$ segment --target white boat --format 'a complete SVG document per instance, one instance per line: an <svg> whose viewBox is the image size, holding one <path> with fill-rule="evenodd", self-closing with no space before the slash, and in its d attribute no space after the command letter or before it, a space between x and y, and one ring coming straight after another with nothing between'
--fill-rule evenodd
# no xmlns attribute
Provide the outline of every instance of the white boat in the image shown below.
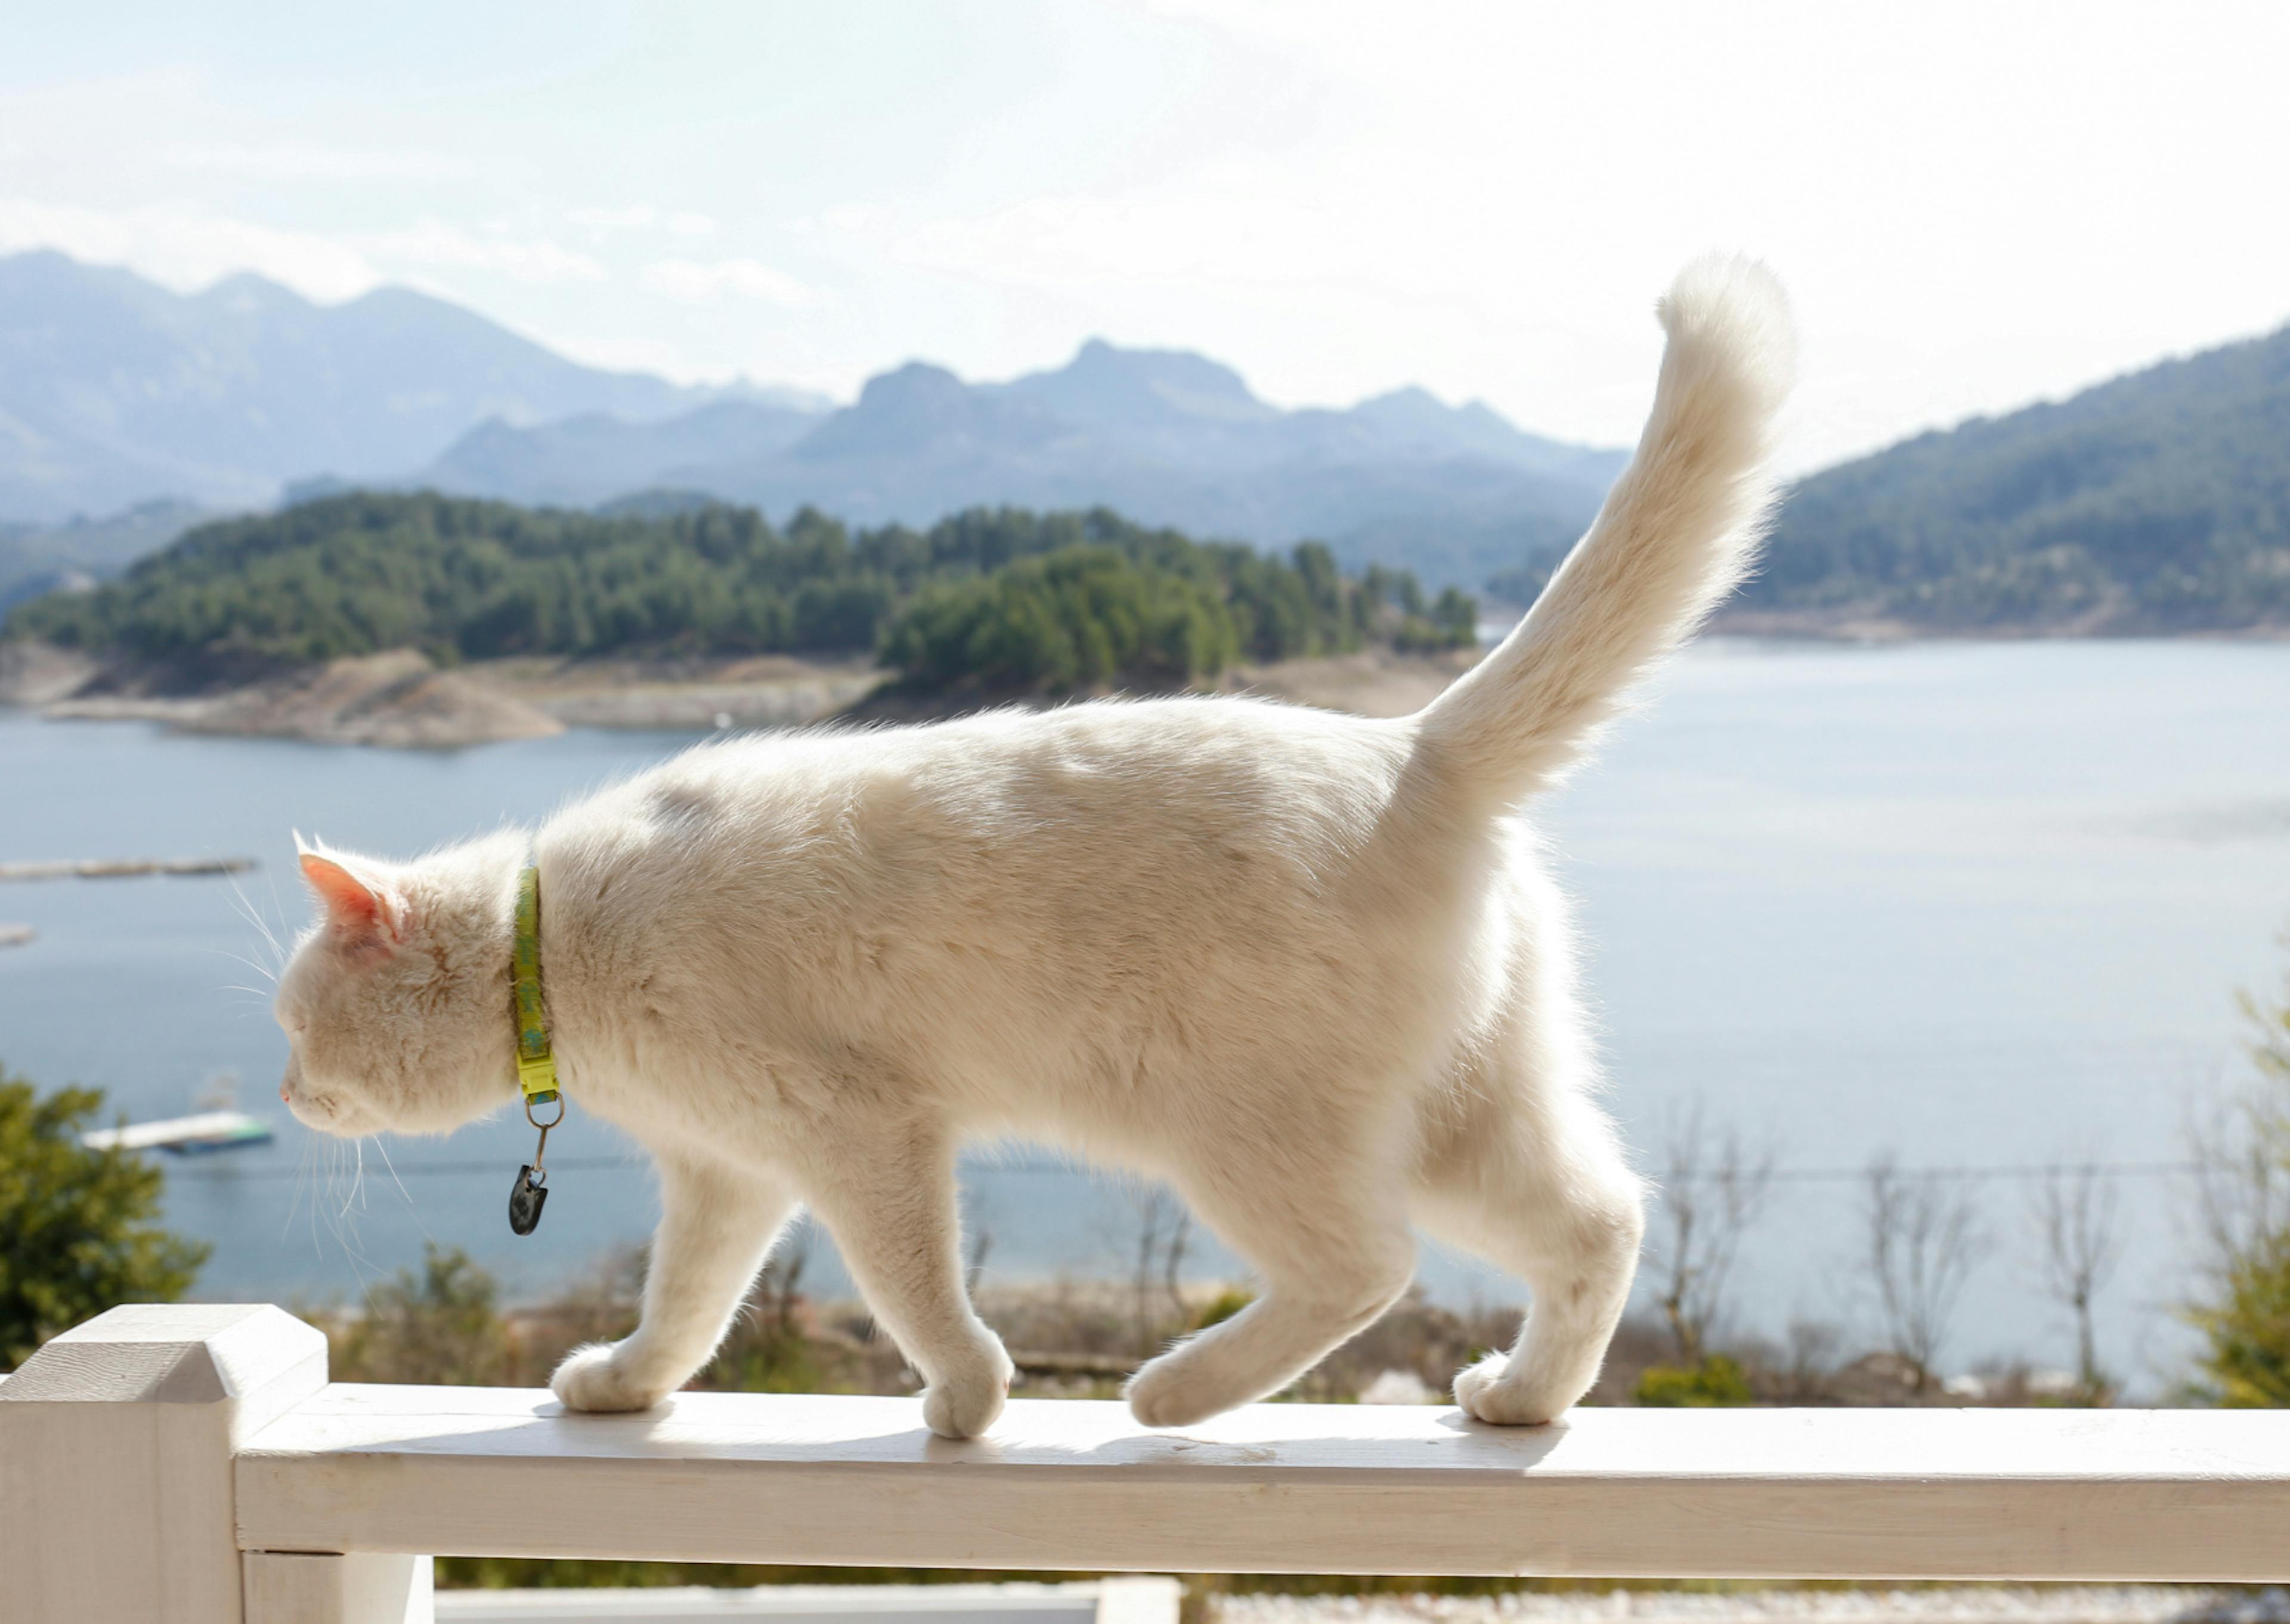
<svg viewBox="0 0 2290 1624"><path fill-rule="evenodd" d="M199 1154L268 1142L274 1136L269 1125L241 1111L226 1109L84 1132L81 1142L89 1148L130 1150L163 1149L180 1154Z"/></svg>

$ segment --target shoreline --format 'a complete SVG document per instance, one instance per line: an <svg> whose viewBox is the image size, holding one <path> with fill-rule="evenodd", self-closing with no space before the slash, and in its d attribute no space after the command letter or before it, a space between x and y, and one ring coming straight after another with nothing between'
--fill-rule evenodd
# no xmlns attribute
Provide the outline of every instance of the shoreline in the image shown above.
<svg viewBox="0 0 2290 1624"><path fill-rule="evenodd" d="M412 649L349 657L312 666L200 677L171 668L104 662L71 650L0 643L0 710L26 709L49 721L154 721L173 732L399 748L448 749L556 734L571 728L705 733L792 727L845 719L864 723L933 721L1004 704L1048 705L1101 694L1047 698L963 692L917 697L898 692L892 674L865 659L822 660L785 655L592 660L524 657L440 668ZM1485 649L1406 655L1385 648L1232 668L1197 692L1243 693L1373 717L1400 716L1420 708L1484 653ZM2161 636L2074 630L1924 632L1897 621L1731 612L1718 618L1701 640L1806 650L2025 644L2206 644L2290 645L2290 627Z"/></svg>
<svg viewBox="0 0 2290 1624"><path fill-rule="evenodd" d="M0 662L0 707L29 710L50 721L153 721L179 734L284 738L316 743L443 749L553 735L572 728L707 733L799 726L845 718L859 722L938 720L1007 703L1051 703L1037 698L964 692L919 697L895 693L893 675L868 660L766 656L717 660L581 661L518 659L441 668L412 649L352 657L233 684L192 684L177 673L107 666L62 650L20 651L15 672ZM1373 650L1232 668L1203 692L1244 693L1378 717L1419 709L1478 658L1477 651L1415 655Z"/></svg>

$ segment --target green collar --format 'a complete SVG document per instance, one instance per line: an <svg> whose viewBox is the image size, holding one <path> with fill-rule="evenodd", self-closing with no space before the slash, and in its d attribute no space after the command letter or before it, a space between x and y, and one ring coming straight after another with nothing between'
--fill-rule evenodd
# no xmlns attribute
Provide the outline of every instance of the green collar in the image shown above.
<svg viewBox="0 0 2290 1624"><path fill-rule="evenodd" d="M522 869L519 878L513 948L514 1016L516 1020L517 1078L528 1115L535 1105L560 1100L549 1027L540 983L538 869L529 864Z"/></svg>

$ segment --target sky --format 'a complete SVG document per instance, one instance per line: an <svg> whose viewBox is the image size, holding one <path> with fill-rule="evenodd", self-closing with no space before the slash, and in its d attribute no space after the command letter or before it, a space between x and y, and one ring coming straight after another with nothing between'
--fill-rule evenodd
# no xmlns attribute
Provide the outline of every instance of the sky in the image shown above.
<svg viewBox="0 0 2290 1624"><path fill-rule="evenodd" d="M250 268L324 301L402 282L462 302L583 360L702 380L743 376L851 396L868 375L917 357L985 380L1061 364L1085 337L1213 354L1279 404L1344 404L1405 383L1490 404L1535 432L1608 444L1635 437L1659 348L1650 305L1678 265L1711 247L1758 255L1790 285L1803 332L1803 377L1784 454L1801 471L1975 412L2000 411L2290 320L2289 5L2268 4L1358 4L1338 0L760 4L147 4L0 3L0 252L46 245L188 289Z"/></svg>

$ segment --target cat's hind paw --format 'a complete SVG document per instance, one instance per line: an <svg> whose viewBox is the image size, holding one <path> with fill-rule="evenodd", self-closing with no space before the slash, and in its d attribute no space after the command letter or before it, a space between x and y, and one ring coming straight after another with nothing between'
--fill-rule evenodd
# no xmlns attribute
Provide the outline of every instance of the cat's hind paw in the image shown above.
<svg viewBox="0 0 2290 1624"><path fill-rule="evenodd" d="M1147 1363L1130 1381L1125 1393L1133 1415L1142 1425L1157 1428L1179 1428L1195 1425L1248 1400L1250 1393L1237 1388L1217 1367L1209 1345L1197 1340Z"/></svg>
<svg viewBox="0 0 2290 1624"><path fill-rule="evenodd" d="M1554 1420L1572 1405L1575 1396L1551 1390L1545 1383L1509 1380L1509 1356L1499 1351L1459 1372L1453 1389L1457 1404L1473 1419L1491 1424L1517 1426L1543 1424Z"/></svg>
<svg viewBox="0 0 2290 1624"><path fill-rule="evenodd" d="M668 1385L636 1380L626 1364L615 1359L616 1345L595 1344L574 1349L558 1366L551 1380L552 1391L568 1410L585 1412L623 1412L649 1409L665 1398L673 1388Z"/></svg>

